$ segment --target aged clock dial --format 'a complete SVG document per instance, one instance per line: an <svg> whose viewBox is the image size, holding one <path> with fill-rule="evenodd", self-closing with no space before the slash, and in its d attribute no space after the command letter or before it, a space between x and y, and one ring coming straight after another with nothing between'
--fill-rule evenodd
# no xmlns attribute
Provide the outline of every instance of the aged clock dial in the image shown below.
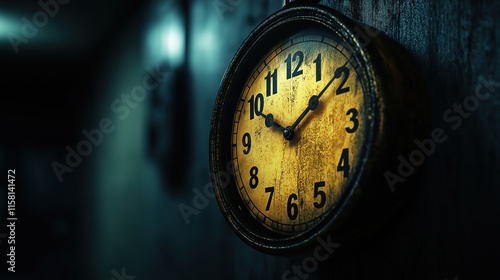
<svg viewBox="0 0 500 280"><path fill-rule="evenodd" d="M411 189L410 183L393 194L382 174L396 165L398 156L409 151L413 140L421 133L422 100L417 75L406 52L382 34L367 41L357 35L364 26L320 5L300 3L288 5L261 23L242 44L225 73L216 100L211 124L210 145L210 164L216 197L224 217L236 234L253 247L269 253L287 253L310 247L320 237L341 242L344 248L375 229L392 213Z"/></svg>
<svg viewBox="0 0 500 280"><path fill-rule="evenodd" d="M337 201L357 168L365 134L365 95L357 73L359 66L356 60L338 38L319 34L315 31L306 31L280 42L268 52L256 66L245 84L236 107L232 129L232 152L236 174L236 184L242 200L255 219L271 230L285 234L302 232L317 224Z"/></svg>

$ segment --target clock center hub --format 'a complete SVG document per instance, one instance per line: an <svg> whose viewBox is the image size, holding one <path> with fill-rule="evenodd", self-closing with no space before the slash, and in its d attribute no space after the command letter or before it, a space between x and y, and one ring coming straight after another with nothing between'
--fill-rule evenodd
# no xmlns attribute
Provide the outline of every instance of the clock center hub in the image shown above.
<svg viewBox="0 0 500 280"><path fill-rule="evenodd" d="M290 127L288 127L283 130L283 135L286 140L292 140L294 136L294 130L293 128L289 126Z"/></svg>

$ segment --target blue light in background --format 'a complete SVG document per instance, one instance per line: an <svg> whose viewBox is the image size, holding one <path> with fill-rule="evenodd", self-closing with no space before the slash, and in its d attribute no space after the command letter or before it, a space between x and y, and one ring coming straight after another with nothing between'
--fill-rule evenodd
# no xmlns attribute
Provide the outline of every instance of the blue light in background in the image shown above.
<svg viewBox="0 0 500 280"><path fill-rule="evenodd" d="M18 32L19 28L19 20L15 20L8 16L3 14L0 14L0 38L2 38L2 40L8 40L8 37L9 33L14 32Z"/></svg>
<svg viewBox="0 0 500 280"><path fill-rule="evenodd" d="M186 31L183 22L183 17L175 3L168 3L156 10L158 14L154 16L155 20L152 21L145 41L146 57L149 65L165 61L173 68L176 68L184 63L185 53L185 43Z"/></svg>
<svg viewBox="0 0 500 280"><path fill-rule="evenodd" d="M173 65L177 65L183 63L184 53L184 31L183 27L178 19L174 19L174 17L169 17L167 23L162 26L162 37L161 35L162 43L162 49L164 54L167 58Z"/></svg>
<svg viewBox="0 0 500 280"><path fill-rule="evenodd" d="M226 66L225 62L222 58L226 52L221 46L221 42L226 41L231 39L225 37L221 31L224 27L223 23L218 19L217 14L210 3L199 1L195 1L192 5L192 13L191 24L193 27L190 36L191 45L190 60L190 68L192 69L194 76L204 77L211 76L224 70ZM209 88L211 95L215 95L220 79L218 76L212 85L207 85L205 80L202 84L203 88L200 92L206 95Z"/></svg>

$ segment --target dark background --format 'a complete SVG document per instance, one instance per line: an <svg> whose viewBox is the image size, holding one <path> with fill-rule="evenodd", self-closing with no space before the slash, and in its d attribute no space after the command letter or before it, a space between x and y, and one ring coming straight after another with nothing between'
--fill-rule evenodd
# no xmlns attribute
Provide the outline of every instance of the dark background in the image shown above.
<svg viewBox="0 0 500 280"><path fill-rule="evenodd" d="M278 279L295 264L300 265L305 256L277 257L259 253L239 240L226 224L214 199L186 224L178 208L180 204L193 205L194 189L202 190L210 181L208 165L208 139L210 118L219 83L230 60L245 37L264 18L281 8L280 1L219 0L161 1L73 1L59 6L59 10L16 54L9 40L10 32L21 35L24 16L31 21L40 8L36 1L8 1L0 3L0 89L3 100L0 139L0 170L16 168L16 274L6 272L7 239L0 239L1 279L118 279L123 270L138 279ZM442 115L474 93L482 78L500 83L500 3L493 1L379 1L345 1L320 1L348 16L378 29L403 46L413 57L429 96L428 108L432 128L444 128L449 137L425 163L420 185L411 199L377 237L357 251L332 256L306 279L457 279L498 279L500 258L500 103L499 86L453 131ZM64 164L68 145L74 149L85 137L80 131L96 129L103 118L110 118L117 129L103 136L102 142L59 182L51 165L55 161ZM122 119L109 106L141 83L148 66L168 73L159 86ZM6 209L7 193L5 181L0 197L2 209ZM7 213L1 210L0 220L5 221ZM2 225L0 234L8 231Z"/></svg>

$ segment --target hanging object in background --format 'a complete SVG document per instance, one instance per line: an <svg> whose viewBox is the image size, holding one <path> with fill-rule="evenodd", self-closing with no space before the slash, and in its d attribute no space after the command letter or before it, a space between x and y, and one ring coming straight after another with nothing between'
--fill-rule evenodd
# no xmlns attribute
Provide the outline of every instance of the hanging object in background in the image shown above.
<svg viewBox="0 0 500 280"><path fill-rule="evenodd" d="M160 64L159 68L169 73L160 84L152 93L150 114L148 124L148 152L158 166L160 170L164 187L168 190L178 194L188 189L189 179L188 175L191 167L193 145L192 134L193 121L190 113L192 108L191 71L189 67L189 43L190 21L189 17L190 1L175 2L171 0L166 7L159 8L161 10L168 10L168 14L161 14L160 20L152 30L148 42L150 60Z"/></svg>
<svg viewBox="0 0 500 280"><path fill-rule="evenodd" d="M216 196L224 217L235 232L246 242L257 249L271 253L287 253L310 247L319 236L345 244L355 244L363 237L372 233L391 213L411 189L411 179L393 193L384 176L385 171L397 169L396 159L401 155L407 155L411 148L411 142L423 132L423 103L416 73L403 49L385 36L360 37L359 32L370 29L324 6L308 3L290 3L261 23L243 43L230 64L219 89L212 119L210 141L210 164ZM229 182L226 176L216 176L228 171L228 165L233 167Z"/></svg>
<svg viewBox="0 0 500 280"><path fill-rule="evenodd" d="M191 116L184 112L189 111L190 95L190 89L189 82L186 78L188 75L187 67L182 66L169 72L168 76L163 83L152 92L151 107L148 125L148 145L149 153L159 167L162 175L163 185L169 190L176 192L181 192L187 190L187 175L190 167L192 143Z"/></svg>

